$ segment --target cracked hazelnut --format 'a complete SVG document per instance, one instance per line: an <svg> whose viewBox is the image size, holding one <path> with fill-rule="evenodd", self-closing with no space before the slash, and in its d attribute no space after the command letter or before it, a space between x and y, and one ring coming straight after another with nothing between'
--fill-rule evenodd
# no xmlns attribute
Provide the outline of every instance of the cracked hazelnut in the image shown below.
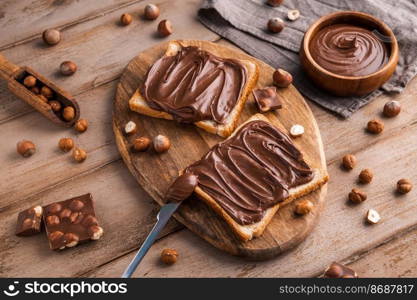
<svg viewBox="0 0 417 300"><path fill-rule="evenodd" d="M77 70L77 66L74 62L70 61L65 61L61 63L60 67L60 71L62 75L69 76L74 74Z"/></svg>
<svg viewBox="0 0 417 300"><path fill-rule="evenodd" d="M126 135L132 135L136 133L137 131L137 126L135 122L131 121L127 122L129 123L126 123L125 127L125 131Z"/></svg>
<svg viewBox="0 0 417 300"><path fill-rule="evenodd" d="M348 196L350 201L356 204L357 204L361 203L367 199L367 195L362 191L354 188L349 194Z"/></svg>
<svg viewBox="0 0 417 300"><path fill-rule="evenodd" d="M56 241L61 238L63 237L64 233L60 231L55 231L49 234L49 238L51 241L52 242Z"/></svg>
<svg viewBox="0 0 417 300"><path fill-rule="evenodd" d="M297 20L300 16L300 11L295 9L293 10L289 10L287 14L287 18L291 21L293 21Z"/></svg>
<svg viewBox="0 0 417 300"><path fill-rule="evenodd" d="M65 242L65 246L68 247L73 247L77 245L79 240L79 236L73 233L67 233L65 234L64 234L63 238Z"/></svg>
<svg viewBox="0 0 417 300"><path fill-rule="evenodd" d="M302 200L297 203L295 207L295 213L299 215L305 215L309 213L313 208L314 206L312 202L308 200Z"/></svg>
<svg viewBox="0 0 417 300"><path fill-rule="evenodd" d="M59 31L55 29L48 29L43 32L42 37L44 42L49 45L55 45L59 43L61 39L61 36L60 31Z"/></svg>
<svg viewBox="0 0 417 300"><path fill-rule="evenodd" d="M278 6L282 4L284 0L268 0L267 3L269 5L274 7Z"/></svg>
<svg viewBox="0 0 417 300"><path fill-rule="evenodd" d="M43 213L43 208L39 205L35 206L30 210L30 213L32 213L37 217L41 217Z"/></svg>
<svg viewBox="0 0 417 300"><path fill-rule="evenodd" d="M81 201L77 199L74 200L70 202L72 203L69 204L69 208L74 211L79 211L84 207L84 203Z"/></svg>
<svg viewBox="0 0 417 300"><path fill-rule="evenodd" d="M142 137L135 139L133 142L133 146L132 146L134 151L141 152L146 151L149 147L151 143L151 140L147 137Z"/></svg>
<svg viewBox="0 0 417 300"><path fill-rule="evenodd" d="M373 174L371 170L369 169L365 169L361 171L358 177L359 182L363 184L367 184L371 182L373 178Z"/></svg>
<svg viewBox="0 0 417 300"><path fill-rule="evenodd" d="M410 180L406 179L400 179L397 183L397 191L402 194L405 194L411 191L413 186Z"/></svg>
<svg viewBox="0 0 417 300"><path fill-rule="evenodd" d="M297 124L293 125L290 129L290 135L293 137L298 137L304 134L304 127L302 125Z"/></svg>
<svg viewBox="0 0 417 300"><path fill-rule="evenodd" d="M369 224L377 224L380 220L381 218L379 214L376 210L372 209L369 209L367 213L366 219Z"/></svg>
<svg viewBox="0 0 417 300"><path fill-rule="evenodd" d="M171 22L168 20L162 20L158 25L158 33L163 37L169 36L173 32L173 28Z"/></svg>
<svg viewBox="0 0 417 300"><path fill-rule="evenodd" d="M74 143L72 139L70 138L61 138L59 141L58 145L60 149L64 152L68 152L69 151L74 147Z"/></svg>
<svg viewBox="0 0 417 300"><path fill-rule="evenodd" d="M383 111L383 113L386 117L391 118L396 116L400 113L401 109L401 105L400 102L393 100L392 101L388 101L384 106Z"/></svg>
<svg viewBox="0 0 417 300"><path fill-rule="evenodd" d="M146 19L150 20L154 20L159 17L160 13L159 7L153 4L147 4L145 7L144 11L144 15Z"/></svg>
<svg viewBox="0 0 417 300"><path fill-rule="evenodd" d="M60 102L55 100L50 101L48 102L51 107L51 109L55 112L59 112L61 110L62 106Z"/></svg>
<svg viewBox="0 0 417 300"><path fill-rule="evenodd" d="M60 224L60 220L58 216L54 215L51 215L46 218L46 222L48 226L55 226Z"/></svg>
<svg viewBox="0 0 417 300"><path fill-rule="evenodd" d="M36 148L33 142L27 140L23 140L17 143L17 152L24 157L29 157L35 153L36 152Z"/></svg>
<svg viewBox="0 0 417 300"><path fill-rule="evenodd" d="M41 90L40 91L41 95L45 96L47 99L51 99L53 96L53 92L50 88L46 86L42 86Z"/></svg>
<svg viewBox="0 0 417 300"><path fill-rule="evenodd" d="M81 119L77 120L74 126L74 129L79 132L82 133L86 131L88 127L88 121L85 119Z"/></svg>
<svg viewBox="0 0 417 300"><path fill-rule="evenodd" d="M288 87L288 86L292 83L293 79L292 75L288 72L282 69L277 69L273 74L273 82L277 87L284 88Z"/></svg>
<svg viewBox="0 0 417 300"><path fill-rule="evenodd" d="M342 158L342 163L343 167L347 170L351 170L356 166L357 162L356 157L354 155L350 154L346 155Z"/></svg>
<svg viewBox="0 0 417 300"><path fill-rule="evenodd" d="M72 106L68 106L64 108L62 116L63 116L64 120L68 121L72 121L74 119L75 115L75 110Z"/></svg>
<svg viewBox="0 0 417 300"><path fill-rule="evenodd" d="M61 219L70 218L70 216L72 212L70 209L66 208L65 208L60 212L59 216Z"/></svg>
<svg viewBox="0 0 417 300"><path fill-rule="evenodd" d="M40 90L39 87L35 86L34 86L30 88L30 91L36 95L39 95L40 94Z"/></svg>
<svg viewBox="0 0 417 300"><path fill-rule="evenodd" d="M31 75L25 77L23 83L26 87L30 88L35 87L37 81L35 77Z"/></svg>
<svg viewBox="0 0 417 300"><path fill-rule="evenodd" d="M70 217L69 220L70 218L71 223L75 224L79 224L83 219L83 215L82 212L73 212Z"/></svg>
<svg viewBox="0 0 417 300"><path fill-rule="evenodd" d="M156 152L160 153L165 152L169 149L171 144L169 138L163 135L159 135L155 137L153 141L153 145Z"/></svg>
<svg viewBox="0 0 417 300"><path fill-rule="evenodd" d="M275 18L273 18L268 21L267 26L268 30L273 33L278 33L282 31L284 29L285 25L284 21L281 19L277 17Z"/></svg>
<svg viewBox="0 0 417 300"><path fill-rule="evenodd" d="M78 148L76 147L73 151L73 157L75 161L80 163L86 160L87 156L87 152L80 148Z"/></svg>
<svg viewBox="0 0 417 300"><path fill-rule="evenodd" d="M94 225L90 227L89 226L88 231L91 240L97 240L101 238L104 232L103 228L99 226L95 225Z"/></svg>
<svg viewBox="0 0 417 300"><path fill-rule="evenodd" d="M379 120L375 119L368 122L367 127L368 132L372 133L373 134L379 134L383 131L384 127L384 124Z"/></svg>
<svg viewBox="0 0 417 300"><path fill-rule="evenodd" d="M124 26L125 26L129 25L132 21L132 16L130 14L126 13L125 13L121 15L120 20L121 24Z"/></svg>
<svg viewBox="0 0 417 300"><path fill-rule="evenodd" d="M87 215L89 216L86 216L82 222L83 226L90 226L97 225L98 223L97 219L93 216L91 215Z"/></svg>
<svg viewBox="0 0 417 300"><path fill-rule="evenodd" d="M164 249L161 253L161 260L164 264L169 265L176 263L178 256L178 254L176 250L174 249Z"/></svg>
<svg viewBox="0 0 417 300"><path fill-rule="evenodd" d="M58 203L54 203L48 206L48 213L52 214L56 214L61 211L62 207L62 205Z"/></svg>

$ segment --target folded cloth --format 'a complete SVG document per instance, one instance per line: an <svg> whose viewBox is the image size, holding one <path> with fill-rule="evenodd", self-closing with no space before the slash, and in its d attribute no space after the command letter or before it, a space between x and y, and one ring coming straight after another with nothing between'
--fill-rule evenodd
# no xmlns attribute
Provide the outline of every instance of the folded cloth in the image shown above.
<svg viewBox="0 0 417 300"><path fill-rule="evenodd" d="M207 27L221 36L229 40L253 56L262 60L274 67L288 70L294 77L294 84L304 96L325 108L345 118L350 116L361 107L368 103L383 92L401 92L407 84L417 73L417 0L308 0L285 0L282 5L275 7L268 6L265 0L205 0L198 14L200 21ZM382 88L362 97L337 97L329 94L315 87L301 68L298 53L303 36L311 24L320 17L339 10L353 10L368 13L384 21L394 32L400 45L400 57L399 64L393 76ZM286 26L280 34L270 34L266 29L267 20L274 17L279 17L286 21ZM301 13L300 18L293 22L286 20L287 12L291 9L298 9Z"/></svg>

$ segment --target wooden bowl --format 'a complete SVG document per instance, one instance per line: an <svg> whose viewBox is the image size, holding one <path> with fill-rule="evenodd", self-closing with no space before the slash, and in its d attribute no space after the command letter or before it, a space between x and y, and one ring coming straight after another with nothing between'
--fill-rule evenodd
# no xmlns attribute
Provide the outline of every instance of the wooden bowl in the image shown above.
<svg viewBox="0 0 417 300"><path fill-rule="evenodd" d="M399 55L398 43L392 30L384 23L378 19L370 15L361 12L351 11L343 11L330 14L321 18L312 25L305 34L301 45L300 54L301 63L311 80L319 87L337 96L363 96L381 87L393 74L398 63ZM376 30L383 35L389 38L390 42L386 43L389 53L389 59L388 63L376 72L365 76L344 76L333 73L325 69L315 62L311 55L309 47L311 41L316 34L323 28L335 24L348 24L363 27L372 30Z"/></svg>

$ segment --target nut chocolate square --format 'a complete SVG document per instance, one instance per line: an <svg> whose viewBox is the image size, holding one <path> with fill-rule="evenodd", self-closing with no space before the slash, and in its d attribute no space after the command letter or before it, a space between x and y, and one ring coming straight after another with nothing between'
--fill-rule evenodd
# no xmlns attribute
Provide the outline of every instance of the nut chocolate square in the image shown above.
<svg viewBox="0 0 417 300"><path fill-rule="evenodd" d="M52 203L44 207L44 213L43 218L51 250L61 250L65 248L73 247L81 243L91 240L97 240L103 235L103 230L98 224L94 209L94 205L91 194L87 194L59 202Z"/></svg>
<svg viewBox="0 0 417 300"><path fill-rule="evenodd" d="M253 90L253 95L256 103L260 112L264 113L273 110L281 109L282 107L282 103L280 98L277 92L276 87L272 86L271 87L267 87L260 89Z"/></svg>
<svg viewBox="0 0 417 300"><path fill-rule="evenodd" d="M38 205L21 212L18 215L16 230L16 236L29 236L37 234L41 232L41 227L43 210L41 206Z"/></svg>

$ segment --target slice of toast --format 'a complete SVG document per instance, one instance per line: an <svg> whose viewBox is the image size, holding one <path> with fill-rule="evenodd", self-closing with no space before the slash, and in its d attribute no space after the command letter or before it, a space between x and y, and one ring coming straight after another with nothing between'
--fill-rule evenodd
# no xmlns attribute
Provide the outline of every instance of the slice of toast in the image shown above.
<svg viewBox="0 0 417 300"><path fill-rule="evenodd" d="M205 120L193 123L197 126L211 133L226 137L230 135L236 127L239 117L247 98L256 84L258 79L259 73L257 64L248 60L239 60L239 62L243 64L246 70L247 76L245 85L237 102L233 110L231 111L224 124L219 124L212 120ZM141 93L139 88L137 89L129 101L129 106L131 110L142 114L157 118L161 118L170 120L174 119L172 115L166 112L153 109L148 105L146 100ZM175 56L181 48L188 46L187 41L182 41L180 42L170 42L166 51L165 56Z"/></svg>
<svg viewBox="0 0 417 300"><path fill-rule="evenodd" d="M319 188L328 181L328 175L326 170L314 169L314 177L310 182L296 187L289 190L289 196L283 201L267 209L261 221L247 225L242 225L238 223L209 195L198 186L196 187L195 192L199 198L207 204L229 224L231 228L241 240L246 241L250 240L254 237L258 237L262 235L267 225L268 225L279 208L302 196L306 195ZM260 114L256 114L238 127L231 136L231 137L246 123L256 120L262 120L269 123L271 122L267 118Z"/></svg>

